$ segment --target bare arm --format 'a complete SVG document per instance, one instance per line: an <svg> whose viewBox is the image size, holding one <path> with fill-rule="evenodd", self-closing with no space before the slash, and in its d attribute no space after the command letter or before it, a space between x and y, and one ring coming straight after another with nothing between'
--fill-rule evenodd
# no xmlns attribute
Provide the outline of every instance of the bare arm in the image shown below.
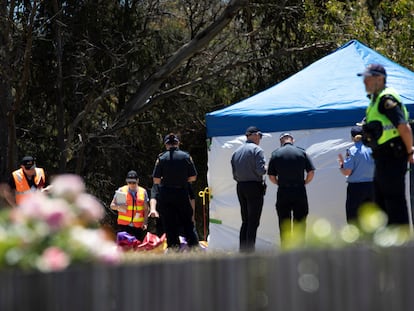
<svg viewBox="0 0 414 311"><path fill-rule="evenodd" d="M150 201L150 208L149 217L154 217L158 218L159 216L159 214L156 209L157 200L155 198L151 198Z"/></svg>
<svg viewBox="0 0 414 311"><path fill-rule="evenodd" d="M399 124L397 129L398 129L400 135L405 145L408 156L408 160L410 163L414 163L414 160L412 152L413 150L413 139L412 135L411 126L407 123L401 123L403 124Z"/></svg>
<svg viewBox="0 0 414 311"><path fill-rule="evenodd" d="M314 170L307 172L305 180L305 184L307 184L311 182L314 176Z"/></svg>
<svg viewBox="0 0 414 311"><path fill-rule="evenodd" d="M11 189L9 185L5 184L0 184L0 196L2 196L8 204L12 207L16 206L15 196L14 194L14 190Z"/></svg>
<svg viewBox="0 0 414 311"><path fill-rule="evenodd" d="M345 176L347 176L351 175L352 171L351 169L345 169L340 167L340 169L339 167L341 173Z"/></svg>
<svg viewBox="0 0 414 311"><path fill-rule="evenodd" d="M339 168L341 173L346 176L349 176L352 172L352 170L350 169L344 169L344 167L343 169L344 161L342 154L338 154L338 162L340 166Z"/></svg>
<svg viewBox="0 0 414 311"><path fill-rule="evenodd" d="M268 175L269 179L272 183L277 185L278 184L278 180L277 176L273 175Z"/></svg>

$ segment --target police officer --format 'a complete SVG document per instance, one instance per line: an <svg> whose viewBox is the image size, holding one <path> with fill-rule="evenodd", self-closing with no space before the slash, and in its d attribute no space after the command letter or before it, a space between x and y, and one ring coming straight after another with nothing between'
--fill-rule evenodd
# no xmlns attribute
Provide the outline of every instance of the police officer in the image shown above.
<svg viewBox="0 0 414 311"><path fill-rule="evenodd" d="M354 145L347 150L345 159L342 154L338 154L339 169L341 173L347 177L346 205L346 217L348 224L356 223L358 216L358 211L361 205L367 202L373 202L374 190L373 180L375 164L372 155L372 150L362 143L362 136L363 132L361 126L355 126L351 128L351 135Z"/></svg>
<svg viewBox="0 0 414 311"><path fill-rule="evenodd" d="M263 149L259 146L262 135L261 130L254 126L250 126L246 130L245 134L247 139L245 144L236 149L232 156L231 161L233 178L237 183L237 194L240 205L242 224L240 230L239 240L240 252L253 252L255 249L256 235L259 224L263 206L264 189L263 176L266 172L265 163L265 159Z"/></svg>
<svg viewBox="0 0 414 311"><path fill-rule="evenodd" d="M289 133L284 133L280 135L280 143L281 147L272 152L268 168L268 173L270 181L278 186L276 208L279 221L280 236L283 247L286 237L286 233L293 231L297 237L304 239L306 224L306 220L308 213L308 200L305 185L311 182L314 176L315 167L305 150L294 145L294 137Z"/></svg>
<svg viewBox="0 0 414 311"><path fill-rule="evenodd" d="M375 162L374 185L374 200L387 215L389 225L399 225L408 224L409 220L405 192L405 175L407 171L407 162L414 163L412 146L413 140L411 128L408 122L408 113L406 108L402 103L401 98L395 89L386 86L386 70L381 64L371 64L366 67L364 72L356 74L362 76L366 91L370 99L370 103L366 111L366 122L363 127L364 132L363 137L363 142L367 145L372 148Z"/></svg>
<svg viewBox="0 0 414 311"><path fill-rule="evenodd" d="M166 235L168 248L177 250L180 246L179 231L181 225L188 246L193 247L199 245L198 238L194 230L193 215L193 209L190 202L188 189L189 189L188 183L196 181L197 172L192 159L189 153L179 150L179 138L173 132L164 137L164 143L167 150L158 156L153 172L153 183L159 185L159 191L158 202L160 217L163 222Z"/></svg>

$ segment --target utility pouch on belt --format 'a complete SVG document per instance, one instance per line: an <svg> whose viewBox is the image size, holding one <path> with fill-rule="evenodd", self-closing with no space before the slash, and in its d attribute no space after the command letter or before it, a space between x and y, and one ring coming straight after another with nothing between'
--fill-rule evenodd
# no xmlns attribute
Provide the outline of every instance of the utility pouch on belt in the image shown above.
<svg viewBox="0 0 414 311"><path fill-rule="evenodd" d="M407 156L407 152L406 151L405 146L400 137L398 137L384 143L384 144L379 145L373 152L373 157L375 158L383 156L391 157L396 158L402 158Z"/></svg>
<svg viewBox="0 0 414 311"><path fill-rule="evenodd" d="M378 146L378 140L381 136L383 131L383 129L382 125L380 121L372 121L368 123L363 125L362 128L363 128L362 141L365 146L372 148L374 148Z"/></svg>
<svg viewBox="0 0 414 311"><path fill-rule="evenodd" d="M399 158L406 157L407 155L407 154L404 143L401 141L397 140L390 143L389 145L392 151L392 153L395 158Z"/></svg>

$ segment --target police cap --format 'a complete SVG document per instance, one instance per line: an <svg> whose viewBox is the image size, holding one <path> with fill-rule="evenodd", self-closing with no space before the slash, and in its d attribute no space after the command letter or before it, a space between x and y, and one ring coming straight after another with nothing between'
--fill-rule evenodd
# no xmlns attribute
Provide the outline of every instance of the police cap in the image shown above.
<svg viewBox="0 0 414 311"><path fill-rule="evenodd" d="M384 67L380 64L375 64L375 63L373 64L369 64L363 72L357 74L357 76L365 76L363 77L370 76L386 76L386 71Z"/></svg>
<svg viewBox="0 0 414 311"><path fill-rule="evenodd" d="M129 182L136 182L138 178L138 175L136 171L132 170L128 172L126 177L126 181Z"/></svg>
<svg viewBox="0 0 414 311"><path fill-rule="evenodd" d="M164 138L164 144L169 144L174 145L178 143L179 143L179 139L178 136L173 133L169 133L171 134L167 134Z"/></svg>

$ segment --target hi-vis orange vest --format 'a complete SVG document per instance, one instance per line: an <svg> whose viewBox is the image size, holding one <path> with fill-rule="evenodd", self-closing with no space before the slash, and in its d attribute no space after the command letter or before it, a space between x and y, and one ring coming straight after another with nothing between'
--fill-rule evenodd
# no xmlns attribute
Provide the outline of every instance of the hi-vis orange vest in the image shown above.
<svg viewBox="0 0 414 311"><path fill-rule="evenodd" d="M15 170L12 174L14 180L16 188L15 195L16 203L19 205L22 201L25 195L34 190L30 188L29 184L25 176L22 168L21 168L17 170ZM36 174L33 178L34 178L34 185L35 183L37 189L42 189L45 183L45 174L43 169L41 168L35 168Z"/></svg>
<svg viewBox="0 0 414 311"><path fill-rule="evenodd" d="M138 186L138 187L135 199L128 190L130 188L126 185L118 189L127 194L126 204L127 204L127 212L118 211L118 218L117 222L121 225L131 225L138 228L142 227L144 223L144 218L145 204L144 205L145 198L145 194L146 190L143 188Z"/></svg>

